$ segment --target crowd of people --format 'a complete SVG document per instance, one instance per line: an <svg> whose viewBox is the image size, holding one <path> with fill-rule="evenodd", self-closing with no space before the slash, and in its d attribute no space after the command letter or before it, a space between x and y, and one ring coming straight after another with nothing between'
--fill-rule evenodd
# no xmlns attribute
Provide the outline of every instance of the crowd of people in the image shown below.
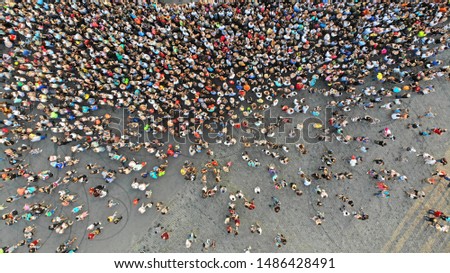
<svg viewBox="0 0 450 273"><path fill-rule="evenodd" d="M150 5L141 6L55 3L35 3L6 4L0 12L0 35L3 39L0 78L2 82L0 109L2 118L0 136L6 167L0 172L7 188L17 187L17 192L6 200L11 211L1 217L8 226L21 221L34 221L42 216L53 217L49 228L61 234L76 221L84 221L90 213L79 203L77 194L64 189L68 183L88 183L90 176L100 174L105 183L89 188L91 198L105 198L108 194L108 184L115 183L118 176L139 173L143 180L128 179L131 187L143 194L132 203L141 214L154 207L163 214L171 213L165 204L142 201L153 197L147 179L162 179L171 161L181 153L181 145L163 142L155 137L162 134L191 139L189 156L205 151L212 161L196 167L196 162L186 161L181 173L186 180L202 182L201 195L205 198L228 192L220 176L232 171L232 162L217 162L212 144L230 146L238 144L245 147L242 157L251 169L261 165L253 148L263 149L263 155L275 159L267 169L275 190L289 188L299 197L312 182L318 195L317 205L321 207L328 195L319 180L352 179L352 172L332 172L332 166L339 158L331 150L317 160L323 164L317 171L299 169L298 181L290 181L279 176L279 168L292 163L288 156L290 145L272 140L278 128L291 121L287 116L299 114L323 117L325 108L333 107L332 116L327 121L314 123L320 141L331 141L331 134L336 134L337 145L359 142L363 146L360 151L367 154L370 141L382 147L396 139L390 128L385 128L375 140L347 133L346 127L350 122L344 116L354 108L386 110L392 120L409 119L411 114L404 102L414 96L428 95L438 91L426 81L450 75L449 61L439 59L440 54L449 48L450 40L447 6L442 4L350 3L320 4L188 4L172 6ZM51 142L58 146L69 145L73 156L51 155L48 168L34 173L23 159L26 154L40 155L42 149L34 147L34 142ZM229 195L228 213L225 220L226 232L238 235L240 223L239 211L258 207L254 200L239 191ZM59 170L79 164L79 158L91 153L103 153L120 166L108 168L94 163L86 165L88 174L79 174L72 168L62 177L55 177L51 168ZM391 169L372 170L367 173L376 181L377 197L390 197L387 180L408 181L407 177ZM26 243L32 253L41 247L36 228L32 225L24 231L25 240L13 245L0 248L3 252L11 252ZM448 131L444 127L425 128L422 124L435 115L430 111L420 117L422 123L410 123L407 128L418 129L419 136L442 135ZM154 156L154 166L135 160L128 155L142 151ZM119 109L125 113L124 128L120 133L110 128ZM284 115L268 125L263 111L279 107ZM104 230L100 219L88 226L88 239L92 240ZM321 94L328 98L326 104L313 107L308 104L308 94ZM345 216L351 215L360 220L370 219L362 209L349 212L344 204L340 209ZM237 138L232 131L250 132L254 129L260 132L261 139ZM73 206L73 216L53 215L57 206ZM380 120L366 115L351 119L351 123L367 122L376 125ZM39 195L55 195L60 204L46 204L39 200ZM447 164L445 157L437 160L423 152L425 164ZM276 212L281 210L281 201L274 195L268 205ZM62 252L76 252L70 239L57 249ZM103 221L118 224L123 217L116 212ZM366 156L354 156L347 161L354 169ZM14 208L14 202L23 198L32 203L22 209ZM286 237L279 232L274 243L278 248L287 243ZM312 218L317 225L323 225L325 214L318 211ZM309 153L301 142L294 148L301 154ZM288 136L293 137L304 127L298 123ZM339 199L353 207L353 201L342 194ZM261 234L261 225L253 224L250 231ZM419 198L423 195L418 189L407 195ZM105 200L109 208L118 204L112 199ZM203 249L215 248L209 238ZM155 138L142 141L142 133ZM216 133L213 139L206 138L207 133ZM207 184L211 173L216 181ZM383 166L383 159L377 159L376 164ZM190 235L189 246L196 240ZM169 240L169 232L165 232L164 239ZM3 204L1 210L9 208Z"/></svg>

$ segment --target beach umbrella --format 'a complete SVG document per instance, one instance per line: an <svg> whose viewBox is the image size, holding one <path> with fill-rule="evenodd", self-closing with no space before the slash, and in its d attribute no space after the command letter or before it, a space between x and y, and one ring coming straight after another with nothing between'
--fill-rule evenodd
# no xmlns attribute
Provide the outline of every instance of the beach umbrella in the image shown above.
<svg viewBox="0 0 450 273"><path fill-rule="evenodd" d="M401 90L402 89L398 87L394 87L393 90L394 93L399 93Z"/></svg>

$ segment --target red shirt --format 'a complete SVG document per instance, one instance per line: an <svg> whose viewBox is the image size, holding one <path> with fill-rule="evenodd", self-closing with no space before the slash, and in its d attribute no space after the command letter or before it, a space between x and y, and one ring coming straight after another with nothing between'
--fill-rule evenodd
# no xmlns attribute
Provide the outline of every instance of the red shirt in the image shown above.
<svg viewBox="0 0 450 273"><path fill-rule="evenodd" d="M227 232L230 233L231 233L232 229L232 227L231 226L227 226Z"/></svg>
<svg viewBox="0 0 450 273"><path fill-rule="evenodd" d="M435 217L439 217L442 216L443 213L440 211L435 211L434 215Z"/></svg>
<svg viewBox="0 0 450 273"><path fill-rule="evenodd" d="M161 236L162 239L164 240L168 240L169 238L169 233L168 232L164 232Z"/></svg>

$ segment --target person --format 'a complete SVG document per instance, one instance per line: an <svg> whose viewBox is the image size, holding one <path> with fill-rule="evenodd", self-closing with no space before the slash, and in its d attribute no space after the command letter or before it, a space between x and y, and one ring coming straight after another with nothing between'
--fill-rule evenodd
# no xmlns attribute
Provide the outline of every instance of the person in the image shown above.
<svg viewBox="0 0 450 273"><path fill-rule="evenodd" d="M103 198L108 195L108 190L107 190L105 185L98 185L98 186L90 188L89 190L89 194L93 195L95 197Z"/></svg>
<svg viewBox="0 0 450 273"><path fill-rule="evenodd" d="M286 245L287 241L285 236L282 234L278 233L276 237L275 238L275 243L278 248L280 248L284 245Z"/></svg>
<svg viewBox="0 0 450 273"><path fill-rule="evenodd" d="M89 239L87 240L92 240L98 235L102 232L103 228L104 227L96 227L93 231L89 232L87 238Z"/></svg>
<svg viewBox="0 0 450 273"><path fill-rule="evenodd" d="M216 241L211 239L207 239L203 244L202 247L203 245L202 251L204 252L209 250L210 249L214 250L216 246Z"/></svg>
<svg viewBox="0 0 450 273"><path fill-rule="evenodd" d="M260 235L262 234L262 230L261 226L257 223L256 224L252 224L250 227L250 229L251 233L255 233L255 232L259 234Z"/></svg>
<svg viewBox="0 0 450 273"><path fill-rule="evenodd" d="M405 192L411 199L415 199L424 198L426 195L424 191L420 190L421 191L414 189L413 190L408 192L409 191L405 191Z"/></svg>
<svg viewBox="0 0 450 273"><path fill-rule="evenodd" d="M349 160L350 166L355 167L358 163L357 157L353 155L350 160L350 162Z"/></svg>
<svg viewBox="0 0 450 273"><path fill-rule="evenodd" d="M161 234L161 238L164 240L168 240L170 236L168 232L166 231Z"/></svg>
<svg viewBox="0 0 450 273"><path fill-rule="evenodd" d="M245 207L250 210L254 210L256 208L255 204L254 199L253 199L249 201L248 200L244 198L245 201L244 204Z"/></svg>
<svg viewBox="0 0 450 273"><path fill-rule="evenodd" d="M15 201L20 199L21 197L20 198L19 194L15 194L17 195L9 196L6 200L6 202L11 203Z"/></svg>
<svg viewBox="0 0 450 273"><path fill-rule="evenodd" d="M340 210L343 214L343 216L349 216L350 214L350 212L348 212L345 205L343 205L340 209Z"/></svg>
<svg viewBox="0 0 450 273"><path fill-rule="evenodd" d="M107 221L110 223L118 224L123 218L121 215L120 216L116 210L113 214L113 215L107 217Z"/></svg>
<svg viewBox="0 0 450 273"><path fill-rule="evenodd" d="M83 205L79 205L81 206L74 207L72 210L72 213L76 214L77 213L83 208Z"/></svg>
<svg viewBox="0 0 450 273"><path fill-rule="evenodd" d="M37 239L33 241L28 245L29 249L29 252L32 253L36 252L39 248L40 250L41 244L40 246L41 239Z"/></svg>
<svg viewBox="0 0 450 273"><path fill-rule="evenodd" d="M272 197L272 204L268 205L272 208L273 208L276 213L278 213L280 211L281 207L281 203L277 197L273 196Z"/></svg>
<svg viewBox="0 0 450 273"><path fill-rule="evenodd" d="M85 211L83 212L75 217L76 221L81 221L85 220L88 215L89 217L89 215L88 211Z"/></svg>
<svg viewBox="0 0 450 273"><path fill-rule="evenodd" d="M185 245L186 243L186 248L190 248L192 245L192 243L196 242L197 237L195 233L191 232L186 240Z"/></svg>
<svg viewBox="0 0 450 273"><path fill-rule="evenodd" d="M383 147L387 145L388 144L384 141L374 140L374 143Z"/></svg>
<svg viewBox="0 0 450 273"><path fill-rule="evenodd" d="M95 222L91 224L87 227L87 230L91 231L92 230L98 226L99 226L103 223L99 222Z"/></svg>
<svg viewBox="0 0 450 273"><path fill-rule="evenodd" d="M384 163L383 159L379 158L375 159L372 161L381 166L385 165L384 164Z"/></svg>
<svg viewBox="0 0 450 273"><path fill-rule="evenodd" d="M232 202L236 201L236 196L235 195L230 193L229 198Z"/></svg>
<svg viewBox="0 0 450 273"><path fill-rule="evenodd" d="M110 208L114 207L115 206L119 205L119 203L112 199L108 200L108 202L107 206Z"/></svg>
<svg viewBox="0 0 450 273"><path fill-rule="evenodd" d="M145 197L148 199L150 199L153 193L153 191L152 190L149 190L145 191Z"/></svg>

